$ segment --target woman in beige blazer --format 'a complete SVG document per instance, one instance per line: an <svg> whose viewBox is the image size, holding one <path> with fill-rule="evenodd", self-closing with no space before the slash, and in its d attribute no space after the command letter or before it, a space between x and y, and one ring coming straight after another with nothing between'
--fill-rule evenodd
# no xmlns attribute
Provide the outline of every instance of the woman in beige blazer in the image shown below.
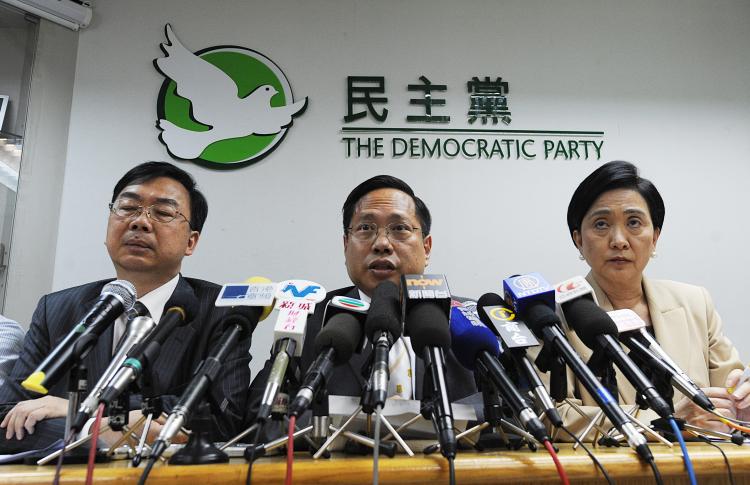
<svg viewBox="0 0 750 485"><path fill-rule="evenodd" d="M663 224L665 211L663 201L655 186L649 181L640 177L635 166L627 162L615 161L603 165L587 177L577 188L568 207L567 220L572 240L591 269L587 277L595 291L599 304L605 310L632 309L644 320L660 345L709 397L722 415L733 417L744 414L750 383L730 394L726 387L735 385L743 367L736 350L724 334L721 320L707 291L701 287L665 280L652 280L645 277L643 271L650 259L656 255L656 246ZM673 399L675 415L697 426L724 431L728 429L717 417L702 410L676 391ZM593 399L569 374L569 394L577 396L587 415L594 416L598 410ZM635 389L617 372L617 380L620 404L631 405L636 402ZM565 404L560 410L566 423L573 429L580 430L587 424L576 411ZM567 336L586 361L592 353L571 331ZM658 417L651 410L641 411L636 416L647 423Z"/></svg>

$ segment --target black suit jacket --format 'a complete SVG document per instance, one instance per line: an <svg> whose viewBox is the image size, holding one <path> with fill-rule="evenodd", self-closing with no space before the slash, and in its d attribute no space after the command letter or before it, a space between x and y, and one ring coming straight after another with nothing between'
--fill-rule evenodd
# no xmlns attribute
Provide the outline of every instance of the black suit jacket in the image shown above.
<svg viewBox="0 0 750 485"><path fill-rule="evenodd" d="M327 386L328 393L334 395L360 396L366 379L362 376L362 369L369 359L372 349L372 344L368 340L362 353L355 353L347 364L343 364L334 368L328 381ZM314 351L314 340L321 328L326 304L335 296L346 296L359 299L360 295L356 287L352 286L328 292L325 300L316 305L314 314L308 319L304 344L300 364L303 374L311 365L317 356ZM446 365L446 381L451 401L456 401L477 393L477 390L473 373L463 367L450 350L445 353ZM256 376L251 385L249 402L248 425L254 421L268 376L273 362L269 359L260 373ZM416 359L415 396L417 400L421 400L423 395L424 362L419 354Z"/></svg>
<svg viewBox="0 0 750 485"><path fill-rule="evenodd" d="M151 387L154 395L165 395L165 411L169 411L190 380L195 369L221 338L220 320L227 310L213 306L221 286L206 281L180 276L176 289L164 308L172 306L170 302L193 297L197 300L197 313L189 323L176 329L163 345L150 374ZM49 294L42 297L35 311L20 354L9 377L17 384L28 376L86 313L100 295L102 287L111 280L103 280ZM211 401L215 423L215 439L226 439L239 432L246 410L247 385L250 380L249 363L250 336L229 353L207 398ZM92 385L98 380L110 362L112 354L113 326L109 326L82 362L88 370L88 382ZM28 449L39 447L62 436L59 424L49 434L43 429L28 437L23 448ZM6 384L0 388L0 403L7 404L36 397L20 393L19 385ZM49 395L67 398L68 374L50 388ZM0 435L0 451L4 446L4 431Z"/></svg>

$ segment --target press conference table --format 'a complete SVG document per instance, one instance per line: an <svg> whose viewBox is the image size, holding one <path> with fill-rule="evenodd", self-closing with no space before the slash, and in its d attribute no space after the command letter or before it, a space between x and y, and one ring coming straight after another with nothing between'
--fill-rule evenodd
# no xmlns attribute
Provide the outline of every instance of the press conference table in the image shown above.
<svg viewBox="0 0 750 485"><path fill-rule="evenodd" d="M456 480L458 484L523 483L559 483L559 478L549 454L541 450L534 452L525 449L519 451L461 452L456 460ZM365 457L350 457L335 453L330 459L313 460L307 453L297 453L295 457L293 483L298 484L355 484L372 483L372 459ZM382 457L380 461L380 482L384 484L448 484L448 464L440 455L417 455L411 458L405 455L398 455L394 458ZM193 466L155 466L146 484L152 485L181 484L244 484L248 465L238 458L228 464ZM600 448L595 448L595 453L617 484L654 483L652 471L628 448ZM700 484L728 483L727 469L720 453L710 445L689 443L688 446ZM571 445L560 444L560 457L572 483L603 483L603 478L583 450L573 451ZM0 470L0 481L3 485L32 484L51 485L55 467L45 466L1 465ZM652 448L659 468L666 483L688 483L679 447L671 449L653 444ZM135 484L144 468L131 468L127 460L96 465L94 476L95 484ZM253 484L280 484L284 482L286 464L283 457L258 458L253 468ZM722 444L722 448L729 458L736 483L750 483L750 445L741 446ZM60 483L67 484L83 484L86 476L85 465L65 465Z"/></svg>

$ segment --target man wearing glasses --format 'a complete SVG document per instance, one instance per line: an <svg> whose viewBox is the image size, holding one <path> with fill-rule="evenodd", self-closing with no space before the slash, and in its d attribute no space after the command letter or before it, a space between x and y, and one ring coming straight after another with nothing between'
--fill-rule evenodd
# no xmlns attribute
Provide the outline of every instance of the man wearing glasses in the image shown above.
<svg viewBox="0 0 750 485"><path fill-rule="evenodd" d="M115 185L110 205L105 244L118 279L127 280L135 286L138 300L156 323L173 301L194 300L198 308L191 321L170 335L154 365L149 379L152 395L163 395L167 413L187 383L199 362L205 357L220 338L222 329L217 326L223 313L213 306L221 287L212 283L182 276L180 271L183 258L192 255L196 248L208 211L207 202L190 175L176 166L163 162L146 162L131 169ZM13 381L0 388L0 403L8 404L0 426L0 452L13 452L44 447L62 437L67 406L67 375L51 388L49 394L43 397L19 395L19 386L14 384L26 378L84 315L98 297L103 286L111 280L102 280L43 296L33 316L23 348L10 376ZM214 404L215 439L233 436L244 412L246 385L250 378L248 349L250 345L249 337L226 358L208 399ZM127 318L123 315L101 335L95 348L82 360L88 370L88 382L92 387L106 369L118 341L125 331ZM140 415L140 411L130 411L131 425ZM113 433L101 438L111 443L118 437ZM152 425L152 434L159 429Z"/></svg>
<svg viewBox="0 0 750 485"><path fill-rule="evenodd" d="M350 279L355 285L329 292L325 301L316 305L315 314L308 320L300 367L303 371L309 368L315 358L313 343L322 323L323 312L328 301L335 296L345 296L364 300L369 302L374 290L381 281L389 280L400 286L401 274L423 274L429 260L432 244L430 212L425 204L404 181L392 176L380 175L364 181L352 190L342 207L343 223L343 242L346 268ZM416 358L408 337L402 337L393 344L389 357L390 367L389 396L404 399L421 399L424 368L420 358ZM353 356L348 364L334 368L327 388L330 395L360 396L365 382L361 369L372 351L369 342L364 351ZM476 393L473 375L462 367L449 350L446 354L446 376L452 399L457 400ZM254 422L260 400L272 363L267 361L264 369L256 377L251 386L249 423Z"/></svg>

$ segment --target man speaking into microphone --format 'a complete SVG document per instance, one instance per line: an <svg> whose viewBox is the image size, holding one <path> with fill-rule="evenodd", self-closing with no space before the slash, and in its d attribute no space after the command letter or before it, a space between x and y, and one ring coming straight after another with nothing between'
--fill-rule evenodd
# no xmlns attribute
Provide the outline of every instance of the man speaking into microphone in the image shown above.
<svg viewBox="0 0 750 485"><path fill-rule="evenodd" d="M335 296L345 296L370 302L376 287L382 282L390 281L400 286L401 274L423 274L428 263L432 247L431 216L427 206L404 181L392 176L380 175L366 180L353 189L343 204L343 243L346 268L350 279L354 285L329 292L325 300L316 305L315 312L308 321L300 368L307 370L316 357L313 342L321 328L324 309L328 301ZM424 368L421 359L416 357L408 337L400 336L393 341L389 354L389 397L397 396L404 399L421 399ZM334 395L360 396L366 383L361 371L373 348L369 341L364 351L353 355L348 364L335 367L328 383L328 393ZM477 392L473 376L458 363L451 352L446 352L446 378L451 399L457 400ZM253 422L272 362L268 361L251 386L250 422Z"/></svg>
<svg viewBox="0 0 750 485"><path fill-rule="evenodd" d="M130 169L115 185L110 202L105 244L118 279L133 283L139 301L156 324L172 305L193 306L193 311L185 325L178 328L168 337L148 374L152 395L177 395L188 382L194 369L221 337L221 328L217 326L224 312L213 307L221 286L201 280L183 277L180 273L183 258L194 254L208 211L207 203L190 174L173 165L163 162L147 162ZM52 293L42 297L34 314L20 355L10 375L11 381L0 387L0 401L3 405L0 426L0 454L41 448L63 437L67 408L68 372L55 382L50 382L45 396L21 392L19 383L30 376L92 306L109 279L94 282ZM221 412L214 416L217 439L234 435L245 408L245 387L249 378L249 335L225 360L210 397ZM117 343L125 331L127 316L123 314L107 327L82 361L88 372L89 390L108 367ZM131 424L141 414L138 409L129 412ZM100 435L103 441L115 441L114 433ZM165 411L169 411L170 401L168 396L165 400ZM154 425L153 432L158 432L158 425Z"/></svg>

